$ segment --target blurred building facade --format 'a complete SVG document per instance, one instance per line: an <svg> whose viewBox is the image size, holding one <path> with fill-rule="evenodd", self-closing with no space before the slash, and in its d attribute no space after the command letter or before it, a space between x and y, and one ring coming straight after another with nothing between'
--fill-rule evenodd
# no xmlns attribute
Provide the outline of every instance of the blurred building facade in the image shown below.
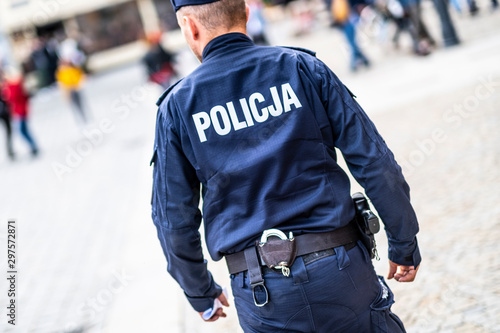
<svg viewBox="0 0 500 333"><path fill-rule="evenodd" d="M177 25L170 1L160 0L1 0L0 5L0 29L9 42L12 56L20 63L28 59L33 51L34 45L40 41L57 43L68 37L78 40L80 47L88 56L91 69L98 70L102 67L110 66L118 62L129 61L142 55L145 47L143 41L145 36L154 31L177 31Z"/></svg>

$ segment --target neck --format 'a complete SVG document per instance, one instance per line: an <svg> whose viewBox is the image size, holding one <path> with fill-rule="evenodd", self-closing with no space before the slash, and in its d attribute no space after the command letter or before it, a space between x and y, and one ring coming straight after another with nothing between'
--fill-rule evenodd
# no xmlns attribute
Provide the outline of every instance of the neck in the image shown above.
<svg viewBox="0 0 500 333"><path fill-rule="evenodd" d="M207 33L204 37L200 42L200 48L201 52L199 54L201 55L197 58L201 61L202 61L201 56L202 53L208 43L212 40L220 36L230 33L238 33L247 34L246 27L247 26L242 26L244 27L234 27L230 29L220 29L214 32L209 34Z"/></svg>

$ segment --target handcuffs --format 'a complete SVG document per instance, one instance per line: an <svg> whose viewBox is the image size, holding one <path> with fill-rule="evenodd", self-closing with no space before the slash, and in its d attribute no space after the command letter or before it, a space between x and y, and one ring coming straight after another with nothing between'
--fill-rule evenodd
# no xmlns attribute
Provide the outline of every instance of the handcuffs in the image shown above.
<svg viewBox="0 0 500 333"><path fill-rule="evenodd" d="M269 268L281 270L281 273L286 277L288 277L290 273L290 269L296 257L297 252L296 243L291 231L288 238L282 230L274 229L267 229L262 234L258 247L259 254L262 260Z"/></svg>

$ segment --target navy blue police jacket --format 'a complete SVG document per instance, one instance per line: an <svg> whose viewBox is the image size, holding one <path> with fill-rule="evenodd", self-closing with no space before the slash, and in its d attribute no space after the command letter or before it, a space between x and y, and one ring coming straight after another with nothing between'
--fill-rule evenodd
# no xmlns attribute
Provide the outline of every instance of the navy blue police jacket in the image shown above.
<svg viewBox="0 0 500 333"><path fill-rule="evenodd" d="M202 311L212 307L214 298L221 294L221 288L213 280L203 256L199 229L203 218L199 206L201 196L206 246L212 259L220 260L224 255L240 251L254 244L265 229L278 228L287 234L291 230L295 235L333 230L349 223L355 214L350 194L350 184L347 174L338 166L335 147L341 151L353 176L364 188L384 223L389 242L389 259L401 265L418 265L421 261L416 238L418 223L410 202L409 188L393 155L371 121L334 73L311 52L281 47L256 46L245 34L230 33L215 38L204 48L201 66L164 93L159 100L154 151L152 215L167 262L167 269L180 285L195 310Z"/></svg>

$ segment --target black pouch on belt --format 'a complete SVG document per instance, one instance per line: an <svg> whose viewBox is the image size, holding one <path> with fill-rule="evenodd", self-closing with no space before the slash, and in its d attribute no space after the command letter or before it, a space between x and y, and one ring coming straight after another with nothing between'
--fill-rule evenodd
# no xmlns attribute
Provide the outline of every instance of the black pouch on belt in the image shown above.
<svg viewBox="0 0 500 333"><path fill-rule="evenodd" d="M290 269L297 255L297 249L295 240L290 232L290 238L287 238L281 231L274 229L269 229L264 232L260 241L257 245L259 254L262 260L269 268L276 269L281 269L284 276L289 276Z"/></svg>
<svg viewBox="0 0 500 333"><path fill-rule="evenodd" d="M360 229L361 239L365 246L368 250L372 259L376 257L378 261L378 256L375 239L374 235L380 230L380 225L378 217L371 211L368 201L362 193L358 192L352 195L353 200L356 212L356 219L359 229Z"/></svg>

